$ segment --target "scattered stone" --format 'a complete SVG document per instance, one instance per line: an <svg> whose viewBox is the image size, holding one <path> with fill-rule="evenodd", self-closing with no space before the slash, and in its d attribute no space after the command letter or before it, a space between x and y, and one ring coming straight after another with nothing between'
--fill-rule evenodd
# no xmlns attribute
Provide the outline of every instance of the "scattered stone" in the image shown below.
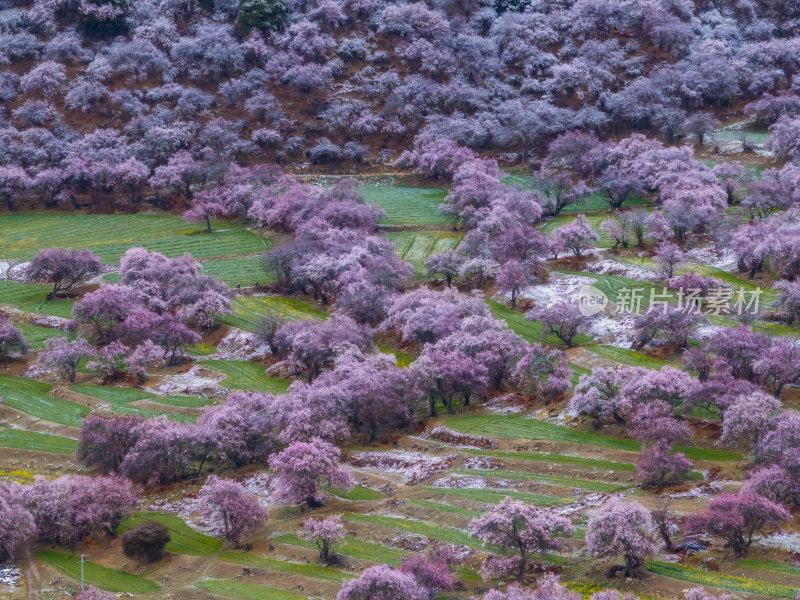
<svg viewBox="0 0 800 600"><path fill-rule="evenodd" d="M481 456L473 456L475 457L470 457L465 460L464 467L468 469L493 470L499 469L503 464L499 461L491 457Z"/></svg>
<svg viewBox="0 0 800 600"><path fill-rule="evenodd" d="M694 540L689 540L683 542L677 546L680 549L684 550L688 553L696 553L704 551L707 549L707 546L701 542Z"/></svg>
<svg viewBox="0 0 800 600"><path fill-rule="evenodd" d="M385 497L390 497L396 495L396 489L388 482L378 487L378 491Z"/></svg>
<svg viewBox="0 0 800 600"><path fill-rule="evenodd" d="M22 572L17 569L15 565L10 565L0 564L0 585L16 586L20 585L20 580L22 576Z"/></svg>
<svg viewBox="0 0 800 600"><path fill-rule="evenodd" d="M433 482L432 487L437 488L473 488L484 489L490 487L486 479L481 477L464 476L454 475L447 475Z"/></svg>
<svg viewBox="0 0 800 600"><path fill-rule="evenodd" d="M493 449L498 448L498 444L493 440L487 437L479 436L473 436L456 432L442 426L436 426L429 432L423 434L424 437L460 447L484 449Z"/></svg>
<svg viewBox="0 0 800 600"><path fill-rule="evenodd" d="M402 473L405 477L407 485L413 485L422 481L439 472L450 468L458 455L454 454L439 458L433 458L420 454L408 452L394 451L392 452L359 452L353 455L349 462L355 467L397 472Z"/></svg>
<svg viewBox="0 0 800 600"><path fill-rule="evenodd" d="M219 343L215 352L212 358L224 360L253 360L267 357L272 355L269 348L266 344L259 343L255 334L237 329L232 329Z"/></svg>
<svg viewBox="0 0 800 600"><path fill-rule="evenodd" d="M419 552L426 549L433 542L428 537L420 535L410 534L404 536L400 536L393 539L390 544L392 547L413 552Z"/></svg>

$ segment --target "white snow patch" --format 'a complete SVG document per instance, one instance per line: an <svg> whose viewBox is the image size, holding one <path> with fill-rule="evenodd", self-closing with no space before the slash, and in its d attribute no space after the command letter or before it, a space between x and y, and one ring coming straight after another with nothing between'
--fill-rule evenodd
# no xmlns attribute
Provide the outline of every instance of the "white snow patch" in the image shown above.
<svg viewBox="0 0 800 600"><path fill-rule="evenodd" d="M724 488L723 483L719 482L710 482L694 487L688 491L671 494L668 496L671 498L697 498L710 497L718 494Z"/></svg>
<svg viewBox="0 0 800 600"><path fill-rule="evenodd" d="M500 469L501 463L492 457L484 456L475 456L465 459L464 468L468 469L491 470L495 470Z"/></svg>
<svg viewBox="0 0 800 600"><path fill-rule="evenodd" d="M13 263L5 261L0 260L0 280L3 280L7 279L7 275L9 270L12 266Z"/></svg>
<svg viewBox="0 0 800 600"><path fill-rule="evenodd" d="M582 499L572 502L560 507L554 507L547 509L551 512L562 515L570 515L584 510L588 508L592 508L601 505L608 497L608 495L600 493L593 493L585 495Z"/></svg>
<svg viewBox="0 0 800 600"><path fill-rule="evenodd" d="M360 468L394 472L402 474L406 483L412 485L417 483L439 472L450 468L458 454L453 454L442 457L433 457L423 454L404 451L391 451L389 452L359 452L353 455L349 462L354 466Z"/></svg>
<svg viewBox="0 0 800 600"><path fill-rule="evenodd" d="M15 565L9 564L0 564L0 585L12 586L16 586L20 585L20 581L23 576L23 572L18 569Z"/></svg>
<svg viewBox="0 0 800 600"><path fill-rule="evenodd" d="M516 405L506 404L515 394L506 394L494 398L485 404L484 405L485 409L494 414L504 415L507 414L516 414L524 412L527 409L522 405Z"/></svg>
<svg viewBox="0 0 800 600"><path fill-rule="evenodd" d="M162 499L155 500L147 507L152 510L178 515L192 528L203 533L210 534L214 534L214 529L207 523L201 517L203 505L197 497L184 497L179 500L173 501L169 501Z"/></svg>
<svg viewBox="0 0 800 600"><path fill-rule="evenodd" d="M226 360L251 360L259 358L263 358L271 354L268 346L264 344L259 343L255 334L237 329L232 329L220 342L212 358Z"/></svg>
<svg viewBox="0 0 800 600"><path fill-rule="evenodd" d="M221 535L223 530L222 524L213 519L207 521L202 514L204 505L197 496L188 496L174 501L159 499L153 501L148 508L160 512L175 514L182 518L192 529L211 535ZM257 496L260 504L266 508L273 507L271 496L276 486L276 478L270 477L267 473L259 472L245 478L240 481L247 492Z"/></svg>
<svg viewBox="0 0 800 600"><path fill-rule="evenodd" d="M631 314L610 315L599 313L588 320L588 332L600 341L604 343L626 348L630 348L634 335L633 331L635 316Z"/></svg>
<svg viewBox="0 0 800 600"><path fill-rule="evenodd" d="M284 366L288 364L288 361L282 360L267 366L265 370L266 374L270 375L274 373L278 373L280 369Z"/></svg>
<svg viewBox="0 0 800 600"><path fill-rule="evenodd" d="M36 315L33 320L33 324L40 327L60 329L65 329L69 319L48 315Z"/></svg>
<svg viewBox="0 0 800 600"><path fill-rule="evenodd" d="M474 436L454 431L442 426L436 426L431 430L423 434L422 439L430 439L457 446L464 448L473 448L480 449L497 448L498 444L490 438L482 436Z"/></svg>
<svg viewBox="0 0 800 600"><path fill-rule="evenodd" d="M51 374L51 370L38 364L34 364L29 366L26 370L22 375L23 377L28 378L34 379L39 377L43 377Z"/></svg>
<svg viewBox="0 0 800 600"><path fill-rule="evenodd" d="M150 390L160 395L185 395L215 397L220 397L226 395L227 389L220 386L219 382L226 376L204 368L200 365L195 365L187 371L182 373L163 376L155 388Z"/></svg>
<svg viewBox="0 0 800 600"><path fill-rule="evenodd" d="M706 340L708 339L721 330L726 329L726 328L722 326L712 325L706 325L697 328L693 335L694 338L700 340Z"/></svg>
<svg viewBox="0 0 800 600"><path fill-rule="evenodd" d="M490 482L486 479L482 477L467 476L461 475L447 475L435 481L432 485L433 488L444 489L450 488L455 489L462 489L466 488L475 489L492 489L502 491L511 488L522 489L527 483L523 481L510 479L501 479Z"/></svg>
<svg viewBox="0 0 800 600"><path fill-rule="evenodd" d="M707 246L690 249L685 256L693 262L725 270L736 270L737 262L736 257L730 249L720 250L713 246Z"/></svg>
<svg viewBox="0 0 800 600"><path fill-rule="evenodd" d="M12 280L23 282L30 281L25 272L30 264L30 261L13 264L5 270L5 279Z"/></svg>
<svg viewBox="0 0 800 600"><path fill-rule="evenodd" d="M447 475L435 481L432 485L433 488L450 488L461 489L465 488L484 489L490 488L489 482L485 478L468 476L454 475Z"/></svg>
<svg viewBox="0 0 800 600"><path fill-rule="evenodd" d="M779 532L768 536L762 537L760 541L770 546L781 548L791 553L796 553L800 552L800 533L792 532Z"/></svg>
<svg viewBox="0 0 800 600"><path fill-rule="evenodd" d="M603 257L598 256L593 262L586 265L586 270L595 273L620 276L643 281L654 282L658 280L658 275L653 271L643 267L639 267Z"/></svg>
<svg viewBox="0 0 800 600"><path fill-rule="evenodd" d="M566 300L574 302L577 298L577 294L582 286L595 284L596 280L592 277L557 273L550 273L549 283L530 286L525 288L520 292L520 296L534 301L538 304L549 306Z"/></svg>
<svg viewBox="0 0 800 600"><path fill-rule="evenodd" d="M564 425L570 423L577 415L569 411L563 411L557 415L553 416L549 415L546 409L540 409L533 412L530 416L526 415L526 418L530 418L537 420L554 424Z"/></svg>
<svg viewBox="0 0 800 600"><path fill-rule="evenodd" d="M247 477L240 482L247 492L258 497L259 501L263 506L267 507L271 505L271 497L277 486L277 478L271 477L268 473L260 472Z"/></svg>

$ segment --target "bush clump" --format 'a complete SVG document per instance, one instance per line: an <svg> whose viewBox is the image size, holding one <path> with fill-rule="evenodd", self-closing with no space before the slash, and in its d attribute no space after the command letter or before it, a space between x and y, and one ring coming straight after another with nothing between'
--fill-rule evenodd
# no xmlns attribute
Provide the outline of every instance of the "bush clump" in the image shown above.
<svg viewBox="0 0 800 600"><path fill-rule="evenodd" d="M254 28L259 29L263 31L280 29L287 15L287 4L286 0L239 0L238 7L239 8L236 23L239 27L248 31Z"/></svg>
<svg viewBox="0 0 800 600"><path fill-rule="evenodd" d="M160 560L163 556L165 546L171 540L167 527L160 523L152 521L147 521L122 534L122 545L125 556L146 563Z"/></svg>

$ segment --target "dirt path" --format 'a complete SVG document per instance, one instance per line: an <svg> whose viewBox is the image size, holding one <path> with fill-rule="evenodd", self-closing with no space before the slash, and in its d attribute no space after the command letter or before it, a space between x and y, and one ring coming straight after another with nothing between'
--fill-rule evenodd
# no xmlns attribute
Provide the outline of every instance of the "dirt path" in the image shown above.
<svg viewBox="0 0 800 600"><path fill-rule="evenodd" d="M26 557L27 561L26 578L27 596L28 600L39 600L41 587L41 578L38 569L36 565L36 561L30 549L31 548L26 548Z"/></svg>
<svg viewBox="0 0 800 600"><path fill-rule="evenodd" d="M569 361L583 368L590 370L597 368L612 368L620 365L620 363L611 360L594 354L580 347L576 347L565 350L569 357Z"/></svg>

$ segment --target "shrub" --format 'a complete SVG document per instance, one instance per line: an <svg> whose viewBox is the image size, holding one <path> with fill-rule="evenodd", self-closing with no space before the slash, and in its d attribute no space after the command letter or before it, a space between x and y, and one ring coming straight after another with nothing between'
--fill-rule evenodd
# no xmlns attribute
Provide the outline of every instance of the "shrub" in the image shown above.
<svg viewBox="0 0 800 600"><path fill-rule="evenodd" d="M130 6L129 0L94 0L81 2L80 11L82 14L82 25L87 32L92 32L102 34L114 34L119 32L125 27L125 18Z"/></svg>
<svg viewBox="0 0 800 600"><path fill-rule="evenodd" d="M287 4L286 0L239 0L239 10L236 22L239 27L248 30L255 28L263 30L275 30L280 29L286 17L287 11Z"/></svg>
<svg viewBox="0 0 800 600"><path fill-rule="evenodd" d="M309 157L313 164L322 164L341 160L342 156L342 152L341 147L333 143L326 138L321 138L318 144L313 147L309 150Z"/></svg>
<svg viewBox="0 0 800 600"><path fill-rule="evenodd" d="M21 331L11 323L4 313L0 313L0 360L12 353L25 354L29 347Z"/></svg>
<svg viewBox="0 0 800 600"><path fill-rule="evenodd" d="M122 545L125 556L143 563L153 562L161 559L166 545L171 540L167 527L160 523L152 521L146 521L122 535Z"/></svg>

